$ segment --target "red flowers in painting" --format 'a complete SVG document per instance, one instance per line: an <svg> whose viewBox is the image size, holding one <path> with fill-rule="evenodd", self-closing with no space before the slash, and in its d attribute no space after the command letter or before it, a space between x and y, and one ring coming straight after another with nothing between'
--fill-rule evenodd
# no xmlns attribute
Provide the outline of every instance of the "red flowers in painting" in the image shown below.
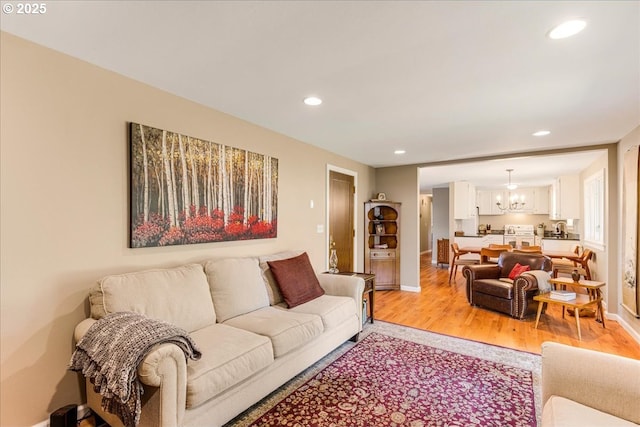
<svg viewBox="0 0 640 427"><path fill-rule="evenodd" d="M201 243L276 237L276 229L275 222L269 223L261 220L254 215L244 219L244 209L239 206L235 207L225 223L223 211L215 210L208 216L206 207L201 207L197 213L195 207L191 206L189 218L183 211L180 215L181 227L171 227L167 220L158 215L154 215L146 222L138 221L133 231L132 241L135 247L163 246Z"/></svg>

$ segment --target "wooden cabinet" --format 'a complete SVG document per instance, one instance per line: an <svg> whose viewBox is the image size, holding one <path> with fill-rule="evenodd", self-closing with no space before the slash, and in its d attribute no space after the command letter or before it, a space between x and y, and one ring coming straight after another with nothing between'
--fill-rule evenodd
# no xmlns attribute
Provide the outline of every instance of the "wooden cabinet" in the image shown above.
<svg viewBox="0 0 640 427"><path fill-rule="evenodd" d="M454 219L467 219L476 217L476 192L474 184L464 181L452 183L453 194L454 202Z"/></svg>
<svg viewBox="0 0 640 427"><path fill-rule="evenodd" d="M364 262L365 272L375 274L376 290L391 290L400 289L400 203L388 202L366 202L364 211L365 231L365 257Z"/></svg>
<svg viewBox="0 0 640 427"><path fill-rule="evenodd" d="M437 239L437 265L444 264L449 264L449 255L450 251L449 244L449 239Z"/></svg>
<svg viewBox="0 0 640 427"><path fill-rule="evenodd" d="M561 176L555 180L551 188L549 202L549 215L551 220L570 219L580 219L580 188L578 175L568 175L566 176Z"/></svg>

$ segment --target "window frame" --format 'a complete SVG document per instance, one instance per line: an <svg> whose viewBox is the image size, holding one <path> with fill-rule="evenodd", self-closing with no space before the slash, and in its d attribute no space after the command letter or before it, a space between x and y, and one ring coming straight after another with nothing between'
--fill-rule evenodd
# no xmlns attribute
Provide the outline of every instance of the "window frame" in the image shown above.
<svg viewBox="0 0 640 427"><path fill-rule="evenodd" d="M583 226L584 238L583 240L585 245L601 250L605 250L605 189L606 177L604 168L603 168L583 180L583 201L584 219Z"/></svg>

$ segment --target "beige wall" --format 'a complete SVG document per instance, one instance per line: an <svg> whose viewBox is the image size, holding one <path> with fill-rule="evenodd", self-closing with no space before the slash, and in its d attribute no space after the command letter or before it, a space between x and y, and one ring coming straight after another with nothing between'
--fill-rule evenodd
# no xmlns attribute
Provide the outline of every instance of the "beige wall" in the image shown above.
<svg viewBox="0 0 640 427"><path fill-rule="evenodd" d="M137 82L6 34L1 33L1 117L1 310L1 426L31 425L48 418L49 412L64 404L84 402L77 374L65 371L73 349L72 334L75 325L87 315L87 290L95 280L107 274L202 260L211 257L260 254L291 248L301 248L308 251L316 269L325 268L326 235L316 233L316 224L325 224L326 175L327 163L354 171L358 173L359 207L372 193L375 180L373 169ZM128 249L128 149L127 124L131 121L137 122L273 156L279 158L279 190L278 235L276 239L143 249ZM362 237L362 224L358 224L358 233ZM310 208L310 199L315 200L315 208Z"/></svg>
<svg viewBox="0 0 640 427"><path fill-rule="evenodd" d="M415 166L407 166L382 168L376 169L376 182L378 186L375 192L384 192L388 200L402 203L401 210L400 239L401 257L401 267L400 278L402 289L420 291L419 270L419 238L420 234L419 223L419 169Z"/></svg>
<svg viewBox="0 0 640 427"><path fill-rule="evenodd" d="M622 322L626 324L631 333L635 335L636 340L640 341L640 319L636 318L624 308L620 305L622 302L622 289L621 289L623 266L623 239L621 227L620 226L616 252L615 261L620 265L617 270L618 276L615 278L618 285L616 288L615 302L617 306L617 312ZM620 141L619 148L617 154L617 161L619 165L623 165L623 157L625 152L631 147L640 145L640 126L638 126ZM617 172L618 181L616 189L620 195L622 195L623 177L623 169L621 166ZM622 200L621 196L617 204L617 215L616 217L618 224L622 224L623 219ZM640 258L637 263L640 265Z"/></svg>

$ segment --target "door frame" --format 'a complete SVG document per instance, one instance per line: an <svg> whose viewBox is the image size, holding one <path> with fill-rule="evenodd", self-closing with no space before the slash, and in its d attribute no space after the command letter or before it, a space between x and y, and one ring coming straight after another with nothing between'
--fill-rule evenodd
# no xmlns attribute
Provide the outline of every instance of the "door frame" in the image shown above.
<svg viewBox="0 0 640 427"><path fill-rule="evenodd" d="M330 171L336 172L353 177L355 190L353 194L353 222L354 226L353 245L353 269L358 271L358 247L357 243L358 239L358 226L359 210L357 202L358 184L358 172L337 166L328 163L326 171L326 200L325 227L326 231L325 238L325 265L328 269L330 243L329 239L331 235L329 216L330 214Z"/></svg>

